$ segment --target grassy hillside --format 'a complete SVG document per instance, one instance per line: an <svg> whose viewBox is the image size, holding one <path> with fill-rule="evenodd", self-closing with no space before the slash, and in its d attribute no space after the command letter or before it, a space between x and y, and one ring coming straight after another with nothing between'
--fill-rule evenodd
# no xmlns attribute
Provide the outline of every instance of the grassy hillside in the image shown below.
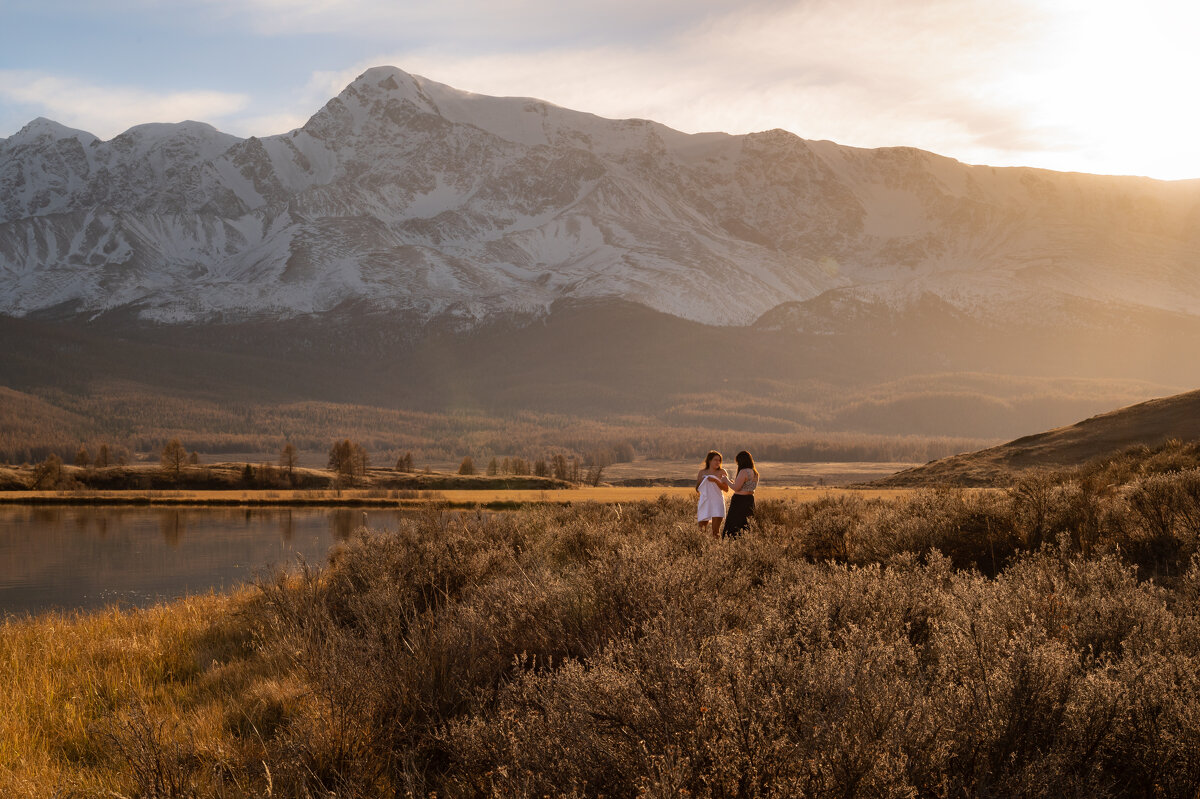
<svg viewBox="0 0 1200 799"><path fill-rule="evenodd" d="M879 485L894 486L939 485L989 485L1010 483L1020 472L1032 469L1065 469L1112 457L1126 450L1151 452L1163 449L1167 442L1176 442L1170 449L1179 449L1179 442L1200 442L1200 390L1149 401L1089 418L1075 424L1020 438L999 446L943 459L904 471L880 481Z"/></svg>

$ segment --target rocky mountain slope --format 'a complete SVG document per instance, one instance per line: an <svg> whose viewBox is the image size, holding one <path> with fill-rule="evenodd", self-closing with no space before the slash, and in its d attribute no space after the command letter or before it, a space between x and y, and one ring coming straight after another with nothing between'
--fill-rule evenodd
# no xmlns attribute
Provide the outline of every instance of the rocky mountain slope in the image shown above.
<svg viewBox="0 0 1200 799"><path fill-rule="evenodd" d="M388 312L394 319L473 326L496 316L541 315L556 301L604 298L637 302L674 316L719 325L761 324L816 334L935 306L943 313L1008 324L1057 319L1066 325L1133 317L1200 316L1200 184L971 166L909 148L863 150L799 138L780 130L742 136L681 133L650 121L605 119L532 100L471 95L387 66L366 71L297 131L241 141L200 123L138 126L107 142L40 118L0 144L0 315L91 316L120 309L151 321L182 323L279 319L354 307Z"/></svg>

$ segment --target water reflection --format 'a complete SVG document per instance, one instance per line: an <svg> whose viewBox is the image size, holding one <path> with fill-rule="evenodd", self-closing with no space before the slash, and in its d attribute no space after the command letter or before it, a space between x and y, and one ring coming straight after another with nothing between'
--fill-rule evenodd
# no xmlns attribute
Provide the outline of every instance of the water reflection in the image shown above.
<svg viewBox="0 0 1200 799"><path fill-rule="evenodd" d="M185 527L183 512L176 510L170 510L161 512L160 521L160 529L165 543L173 549L178 549Z"/></svg>
<svg viewBox="0 0 1200 799"><path fill-rule="evenodd" d="M359 509L337 509L330 512L330 532L337 541L346 541L366 526L367 513Z"/></svg>
<svg viewBox="0 0 1200 799"><path fill-rule="evenodd" d="M224 590L249 581L271 569L293 567L300 559L313 564L323 563L332 544L357 536L367 518L361 509L53 507L0 507L0 613L99 607L111 603L142 606L191 593ZM395 530L403 511L372 510L369 517L372 530Z"/></svg>

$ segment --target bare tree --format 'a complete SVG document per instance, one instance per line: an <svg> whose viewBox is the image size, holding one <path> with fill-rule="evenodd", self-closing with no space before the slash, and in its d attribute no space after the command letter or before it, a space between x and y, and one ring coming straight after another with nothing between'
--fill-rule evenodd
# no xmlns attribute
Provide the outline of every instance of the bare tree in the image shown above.
<svg viewBox="0 0 1200 799"><path fill-rule="evenodd" d="M369 457L365 449L359 444L348 439L344 439L334 443L330 451L328 464L328 468L336 474L339 481L352 483L356 477L364 476L369 462Z"/></svg>
<svg viewBox="0 0 1200 799"><path fill-rule="evenodd" d="M287 442L282 450L279 459L279 466L284 469L290 483L294 483L294 471L297 464L298 457L296 449L292 443Z"/></svg>
<svg viewBox="0 0 1200 799"><path fill-rule="evenodd" d="M62 460L58 455L52 453L43 461L35 467L33 489L54 489L63 481Z"/></svg>
<svg viewBox="0 0 1200 799"><path fill-rule="evenodd" d="M75 466L82 468L87 468L91 462L90 454L85 446L81 445L75 456L74 461Z"/></svg>
<svg viewBox="0 0 1200 799"><path fill-rule="evenodd" d="M160 461L163 468L177 478L188 458L188 453L181 443L177 438L173 438L166 445L162 451Z"/></svg>
<svg viewBox="0 0 1200 799"><path fill-rule="evenodd" d="M350 457L352 445L349 439L342 439L333 444L329 453L328 462L328 468L339 476L351 472Z"/></svg>
<svg viewBox="0 0 1200 799"><path fill-rule="evenodd" d="M476 469L473 460L470 456L466 456L461 463L457 474L464 475L476 475Z"/></svg>
<svg viewBox="0 0 1200 799"><path fill-rule="evenodd" d="M568 461L564 455L559 453L552 456L553 470L553 476L558 479L566 481L570 478Z"/></svg>
<svg viewBox="0 0 1200 799"><path fill-rule="evenodd" d="M352 445L351 456L353 464L354 473L359 476L365 476L367 469L370 464L369 456L365 448L356 442Z"/></svg>

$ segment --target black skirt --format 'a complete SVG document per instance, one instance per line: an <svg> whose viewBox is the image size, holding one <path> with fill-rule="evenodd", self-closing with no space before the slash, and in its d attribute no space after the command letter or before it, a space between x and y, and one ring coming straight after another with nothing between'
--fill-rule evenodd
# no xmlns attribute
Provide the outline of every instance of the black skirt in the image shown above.
<svg viewBox="0 0 1200 799"><path fill-rule="evenodd" d="M754 515L754 494L734 494L731 498L728 508L722 534L726 537L735 537L741 534L747 525L750 517Z"/></svg>

